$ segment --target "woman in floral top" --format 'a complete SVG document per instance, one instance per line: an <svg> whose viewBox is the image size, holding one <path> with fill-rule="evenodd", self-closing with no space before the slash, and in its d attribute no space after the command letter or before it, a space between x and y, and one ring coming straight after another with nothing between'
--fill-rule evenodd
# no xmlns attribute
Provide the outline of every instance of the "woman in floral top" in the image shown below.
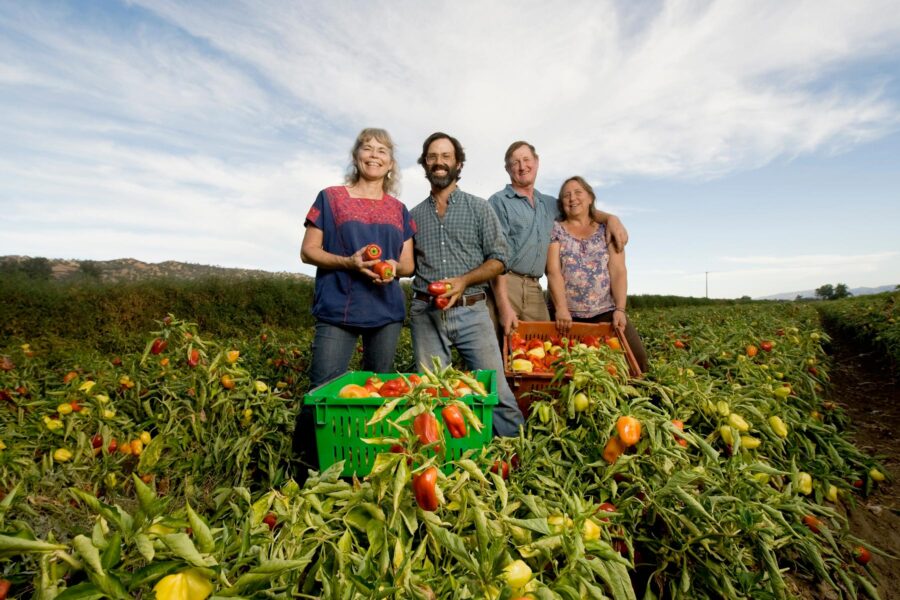
<svg viewBox="0 0 900 600"><path fill-rule="evenodd" d="M557 328L563 335L570 329L572 322L611 322L615 328L624 327L627 341L643 372L647 370L647 356L637 332L626 316L627 291L627 275L624 252L619 252L605 242L605 225L592 220L590 212L596 197L591 186L581 176L574 176L564 182L558 197L559 212L564 218L553 225L546 268L550 293L554 304Z"/></svg>

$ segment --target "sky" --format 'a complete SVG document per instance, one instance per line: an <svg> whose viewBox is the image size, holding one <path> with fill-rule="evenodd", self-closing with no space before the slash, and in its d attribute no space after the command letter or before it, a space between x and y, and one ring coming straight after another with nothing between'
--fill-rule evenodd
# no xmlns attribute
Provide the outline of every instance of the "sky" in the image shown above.
<svg viewBox="0 0 900 600"><path fill-rule="evenodd" d="M411 208L428 196L428 185L416 161L424 138L438 129L459 137L468 154L459 187L486 198L508 183L502 157L509 143L523 138L535 145L541 158L537 188L555 196L563 179L579 173L596 187L599 207L621 217L631 237L626 254L630 294L705 295L729 298L813 289L825 283L870 286L900 284L900 14L895 0L623 1L598 0L434 3L409 0L354 2L186 0L0 2L0 254L99 260L130 257L148 262L174 261L313 274L298 258L304 218L319 189L342 183L355 137L363 127L385 127L394 138L402 179L401 200Z"/></svg>

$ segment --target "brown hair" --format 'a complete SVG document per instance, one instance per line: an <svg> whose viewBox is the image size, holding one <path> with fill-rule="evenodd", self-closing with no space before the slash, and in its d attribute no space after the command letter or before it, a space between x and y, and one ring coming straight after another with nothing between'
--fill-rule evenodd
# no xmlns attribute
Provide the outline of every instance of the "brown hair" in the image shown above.
<svg viewBox="0 0 900 600"><path fill-rule="evenodd" d="M511 157L513 153L521 147L526 146L529 148L535 159L539 158L533 145L525 141L520 140L512 143L508 148L505 154L504 163L505 166L509 166L509 162Z"/></svg>
<svg viewBox="0 0 900 600"><path fill-rule="evenodd" d="M360 176L357 164L357 156L362 145L372 139L383 144L389 149L391 160L394 161L394 144L390 135L385 129L377 128L365 128L358 135L350 153L351 161L345 177L345 182L350 185L356 184L359 180ZM392 194L399 189L399 173L392 168L387 174L383 182L383 191L388 194Z"/></svg>
<svg viewBox="0 0 900 600"><path fill-rule="evenodd" d="M460 173L457 177L458 181L461 177L461 170L465 162L466 157L464 149L459 140L454 137L442 132L436 132L427 137L423 144L422 152L417 161L427 172L426 157L430 145L435 141L441 139L447 139L453 145L455 157Z"/></svg>
<svg viewBox="0 0 900 600"><path fill-rule="evenodd" d="M574 181L581 185L591 198L591 211L592 219L594 216L594 208L593 204L596 200L596 196L592 186L582 177L577 175L569 178L564 181L561 186L557 198L558 211L560 215L565 215L562 196L563 190L567 184Z"/></svg>

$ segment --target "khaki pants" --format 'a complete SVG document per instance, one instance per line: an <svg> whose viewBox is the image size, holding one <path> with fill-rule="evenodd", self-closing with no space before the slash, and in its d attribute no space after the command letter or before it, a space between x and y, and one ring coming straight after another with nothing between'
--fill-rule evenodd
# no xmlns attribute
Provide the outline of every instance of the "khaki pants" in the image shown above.
<svg viewBox="0 0 900 600"><path fill-rule="evenodd" d="M520 321L550 321L550 316L545 296L538 280L508 272L506 276L507 292L512 307ZM488 305L490 313L501 349L502 349L503 331L499 324L498 312L493 294L488 294Z"/></svg>

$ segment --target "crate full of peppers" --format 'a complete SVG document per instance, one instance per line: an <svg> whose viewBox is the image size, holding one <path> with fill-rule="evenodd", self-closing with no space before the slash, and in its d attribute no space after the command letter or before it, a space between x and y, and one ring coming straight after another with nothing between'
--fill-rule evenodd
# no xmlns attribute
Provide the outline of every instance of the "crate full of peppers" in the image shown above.
<svg viewBox="0 0 900 600"><path fill-rule="evenodd" d="M492 437L492 409L498 402L495 371L483 370L466 373L450 378L438 377L433 374L378 374L367 371L349 372L309 392L304 398L304 404L313 408L316 440L320 468L324 470L337 462L344 461L342 476L364 476L369 474L379 453L399 450L401 444L381 443L394 439L402 442L403 434L417 436L422 440L443 438L446 463L459 458L468 450L476 450L488 444ZM430 397L433 412L414 414L423 397ZM470 423L480 423L480 429Z"/></svg>

